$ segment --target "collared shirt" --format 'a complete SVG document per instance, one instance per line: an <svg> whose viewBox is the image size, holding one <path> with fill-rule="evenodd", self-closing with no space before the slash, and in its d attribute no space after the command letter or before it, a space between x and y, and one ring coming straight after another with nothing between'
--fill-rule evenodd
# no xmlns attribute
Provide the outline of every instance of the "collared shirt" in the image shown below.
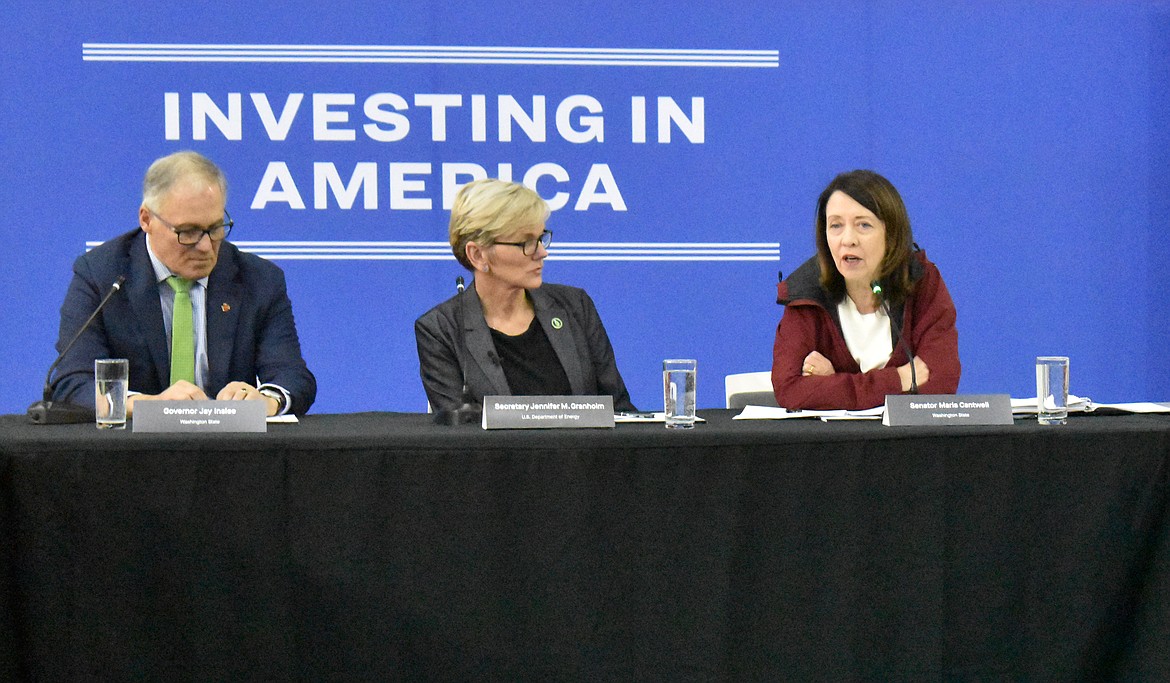
<svg viewBox="0 0 1170 683"><path fill-rule="evenodd" d="M193 282L189 292L193 313L193 325L195 356L195 384L207 393L208 366L206 324L206 289L209 277L205 277ZM146 239L147 249L155 273L169 350L171 346L174 300L175 293L165 280L175 274L159 260L151 248L149 239Z"/></svg>
<svg viewBox="0 0 1170 683"><path fill-rule="evenodd" d="M207 348L206 303L208 276L193 282L189 292L193 314L193 327L195 351L195 382L204 392L208 393L207 381L209 376ZM169 350L171 344L174 302L174 291L166 281L174 274L153 252L149 238L145 241L156 279ZM291 396L285 388L271 383L258 384L258 389L274 389L284 396L283 409L276 414L281 415L288 413L291 406Z"/></svg>

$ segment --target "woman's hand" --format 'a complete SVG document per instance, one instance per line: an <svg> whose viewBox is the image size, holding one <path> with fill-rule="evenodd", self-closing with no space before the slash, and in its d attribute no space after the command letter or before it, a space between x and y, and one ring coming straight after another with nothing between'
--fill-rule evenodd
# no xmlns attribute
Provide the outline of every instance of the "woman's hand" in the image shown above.
<svg viewBox="0 0 1170 683"><path fill-rule="evenodd" d="M919 357L915 356L913 362L918 387L924 385L929 379L929 369L925 362ZM897 368L901 381L902 392L906 392L910 391L912 378L911 371L911 365L908 363Z"/></svg>
<svg viewBox="0 0 1170 683"><path fill-rule="evenodd" d="M827 376L835 373L835 369L830 361L820 353L814 350L805 357L802 367L802 376Z"/></svg>

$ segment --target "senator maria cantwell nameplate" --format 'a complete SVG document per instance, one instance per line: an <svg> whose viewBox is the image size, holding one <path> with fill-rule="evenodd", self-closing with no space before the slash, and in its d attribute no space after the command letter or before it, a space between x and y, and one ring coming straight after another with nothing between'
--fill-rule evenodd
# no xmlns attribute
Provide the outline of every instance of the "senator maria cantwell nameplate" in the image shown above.
<svg viewBox="0 0 1170 683"><path fill-rule="evenodd" d="M614 428L613 396L484 396L481 426L485 429L538 429L561 428Z"/></svg>
<svg viewBox="0 0 1170 683"><path fill-rule="evenodd" d="M153 400L135 402L132 421L133 432L204 432L208 433L241 432L266 432L266 415L267 401L247 400L218 400L190 401Z"/></svg>
<svg viewBox="0 0 1170 683"><path fill-rule="evenodd" d="M1010 395L1006 394L985 395L887 395L883 424L890 426L987 425L1009 425L1013 423Z"/></svg>

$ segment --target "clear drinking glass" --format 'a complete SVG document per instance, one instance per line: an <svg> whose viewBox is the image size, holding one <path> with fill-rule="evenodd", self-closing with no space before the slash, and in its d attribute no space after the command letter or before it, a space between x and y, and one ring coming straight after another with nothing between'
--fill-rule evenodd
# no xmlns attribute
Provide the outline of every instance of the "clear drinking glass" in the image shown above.
<svg viewBox="0 0 1170 683"><path fill-rule="evenodd" d="M128 361L124 359L96 359L94 368L95 384L95 406L96 426L101 429L125 429L127 416L126 407L128 388Z"/></svg>
<svg viewBox="0 0 1170 683"><path fill-rule="evenodd" d="M669 359L663 361L665 427L670 428L679 428L686 429L693 428L696 418L696 385L697 361L693 359Z"/></svg>
<svg viewBox="0 0 1170 683"><path fill-rule="evenodd" d="M1069 375L1069 358L1062 356L1041 356L1036 358L1037 416L1039 424L1052 425L1065 424L1068 413Z"/></svg>

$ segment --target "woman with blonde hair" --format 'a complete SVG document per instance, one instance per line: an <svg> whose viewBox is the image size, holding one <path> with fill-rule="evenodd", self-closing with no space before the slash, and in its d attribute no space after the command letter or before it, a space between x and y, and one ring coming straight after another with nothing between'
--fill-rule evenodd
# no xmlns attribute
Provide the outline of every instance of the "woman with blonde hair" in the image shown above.
<svg viewBox="0 0 1170 683"><path fill-rule="evenodd" d="M614 357L612 346L591 298L581 288L543 283L543 266L553 234L545 226L549 213L547 203L526 186L496 179L482 179L464 186L455 197L449 227L449 238L456 260L475 276L469 287L422 315L415 324L421 378L430 404L437 411L455 410L468 400L479 402L487 395L612 395L615 410L634 410Z"/></svg>

